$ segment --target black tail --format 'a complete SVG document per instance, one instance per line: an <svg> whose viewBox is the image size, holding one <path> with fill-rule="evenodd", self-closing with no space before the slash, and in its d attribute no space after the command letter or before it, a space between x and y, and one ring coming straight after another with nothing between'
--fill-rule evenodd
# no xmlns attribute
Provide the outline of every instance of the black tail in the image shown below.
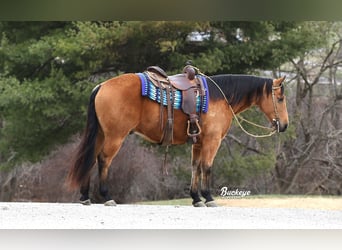
<svg viewBox="0 0 342 250"><path fill-rule="evenodd" d="M96 140L99 127L99 124L95 109L95 98L101 86L102 85L98 85L91 94L88 108L87 117L87 122L86 129L82 138L81 142L79 146L73 163L70 169L67 182L71 188L76 188L80 186L85 182L86 182L90 174L90 172L95 162L95 152Z"/></svg>

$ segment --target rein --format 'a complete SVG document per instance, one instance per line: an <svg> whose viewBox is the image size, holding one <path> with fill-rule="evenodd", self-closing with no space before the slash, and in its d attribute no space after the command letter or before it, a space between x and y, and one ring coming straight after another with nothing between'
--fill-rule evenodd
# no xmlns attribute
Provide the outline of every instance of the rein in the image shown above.
<svg viewBox="0 0 342 250"><path fill-rule="evenodd" d="M268 127L262 126L247 120L234 112L232 107L229 102L226 96L222 90L216 82L210 77L204 74L197 68L193 66L191 67L193 67L197 70L199 74L208 78L218 89L221 93L224 98L236 121L239 126L243 132L252 137L257 138L262 138L269 137L273 135L277 132L279 132L279 115L277 107L275 101L275 95L274 90L282 87L280 86L276 87L272 86L272 100L276 117L273 121L276 125L277 129L272 129ZM242 125L240 121L240 120L250 124L256 127L261 128L267 130L273 130L268 133L269 134L259 135L253 134L247 131Z"/></svg>

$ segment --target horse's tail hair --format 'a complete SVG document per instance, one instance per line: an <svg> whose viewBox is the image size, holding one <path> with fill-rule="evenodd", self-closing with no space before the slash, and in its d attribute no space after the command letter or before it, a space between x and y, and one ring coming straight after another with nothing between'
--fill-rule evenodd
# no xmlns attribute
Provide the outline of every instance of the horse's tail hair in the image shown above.
<svg viewBox="0 0 342 250"><path fill-rule="evenodd" d="M78 147L77 152L71 166L67 179L67 184L69 188L74 189L80 187L82 184L87 182L90 175L90 171L95 164L95 154L96 140L99 127L99 124L95 109L95 98L101 86L102 85L98 85L92 92L90 97L87 114L87 123L86 128L80 143Z"/></svg>

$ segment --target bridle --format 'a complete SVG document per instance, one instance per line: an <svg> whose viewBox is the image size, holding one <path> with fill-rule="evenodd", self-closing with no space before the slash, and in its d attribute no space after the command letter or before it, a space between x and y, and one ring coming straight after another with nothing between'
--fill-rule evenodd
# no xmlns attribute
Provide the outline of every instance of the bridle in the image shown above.
<svg viewBox="0 0 342 250"><path fill-rule="evenodd" d="M283 85L282 83L278 86L272 86L272 100L274 109L275 117L276 118L272 119L272 123L276 128L276 130L279 134L280 126L280 119L278 109L276 103L275 90L280 89L284 86Z"/></svg>

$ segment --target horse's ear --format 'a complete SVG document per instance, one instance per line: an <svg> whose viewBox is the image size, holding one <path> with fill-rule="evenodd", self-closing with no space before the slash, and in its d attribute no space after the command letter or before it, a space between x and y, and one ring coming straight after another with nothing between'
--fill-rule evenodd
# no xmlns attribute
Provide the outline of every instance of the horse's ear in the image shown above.
<svg viewBox="0 0 342 250"><path fill-rule="evenodd" d="M285 81L286 77L286 75L285 75L281 78L279 79L281 79L281 83L283 83Z"/></svg>
<svg viewBox="0 0 342 250"><path fill-rule="evenodd" d="M275 84L279 86L283 83L286 78L286 76L284 76L275 80Z"/></svg>

